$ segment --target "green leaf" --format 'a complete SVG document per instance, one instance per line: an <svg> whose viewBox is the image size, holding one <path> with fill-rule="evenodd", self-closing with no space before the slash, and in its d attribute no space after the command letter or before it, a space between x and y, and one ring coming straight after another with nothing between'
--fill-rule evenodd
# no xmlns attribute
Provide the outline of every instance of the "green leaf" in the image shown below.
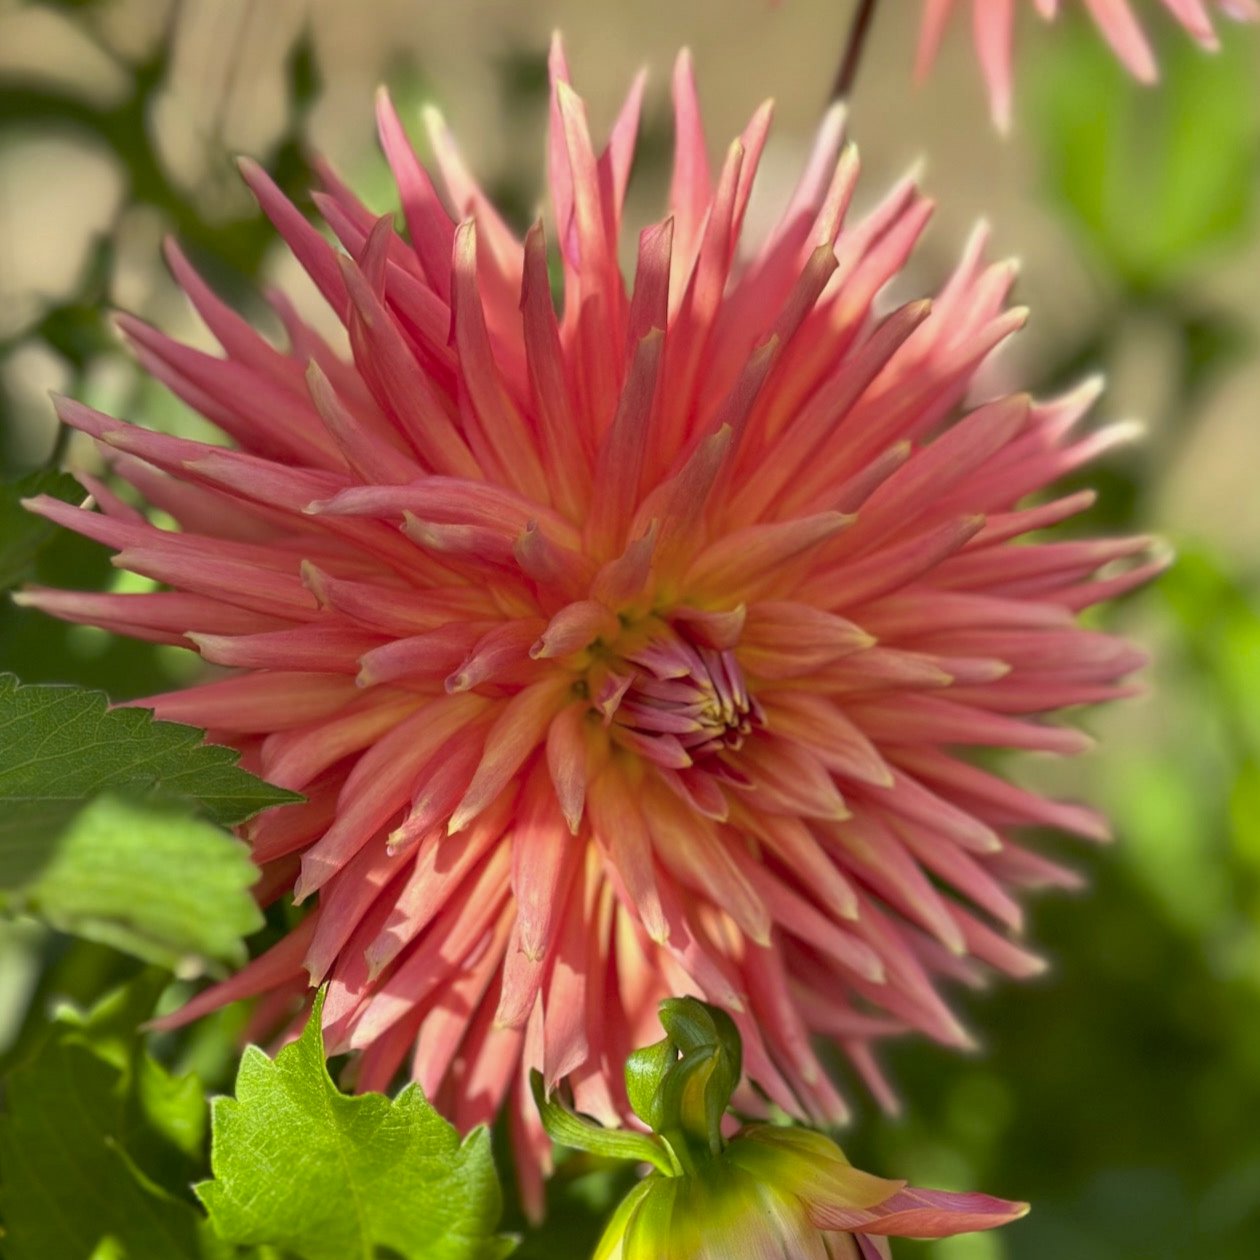
<svg viewBox="0 0 1260 1260"><path fill-rule="evenodd" d="M88 494L71 475L51 470L38 470L16 481L0 484L0 591L7 591L29 577L38 555L58 534L58 527L48 520L26 511L20 504L22 499L42 494L50 495L66 502L79 503Z"/></svg>
<svg viewBox="0 0 1260 1260"><path fill-rule="evenodd" d="M1179 277L1208 251L1238 237L1252 220L1255 206L1257 101L1254 50L1244 37L1228 40L1219 56L1205 57L1189 40L1177 39L1161 50L1162 80L1158 93L1133 82L1084 20L1066 26L1039 64L1040 88L1036 120L1047 179L1051 189L1116 276L1138 292L1156 289Z"/></svg>
<svg viewBox="0 0 1260 1260"><path fill-rule="evenodd" d="M132 1260L195 1260L232 1255L211 1234L194 1204L175 1189L191 1168L184 1149L168 1140L174 1110L164 1102L152 1113L146 1100L156 1086L164 1099L180 1094L184 1130L199 1112L203 1132L205 1103L195 1081L178 1081L142 1051L133 1028L125 1032L126 1016L150 1009L157 984L148 977L84 1016L62 1013L35 1057L12 1073L6 1086L7 1111L0 1117L0 1213L4 1221L3 1247L6 1260L39 1260L100 1256Z"/></svg>
<svg viewBox="0 0 1260 1260"><path fill-rule="evenodd" d="M264 925L262 915L249 891L259 876L246 845L216 825L188 813L185 808L105 794L86 805L57 838L50 850L34 855L40 863L34 876L9 893L9 905L38 915L59 930L104 943L184 975L199 974L211 960L241 965L247 958L243 939ZM30 869L31 861L12 840L0 852L0 883L12 872Z"/></svg>
<svg viewBox="0 0 1260 1260"><path fill-rule="evenodd" d="M200 1080L193 1074L175 1076L146 1053L136 1030L152 1013L160 995L169 985L169 974L160 968L149 968L129 983L109 993L86 1013L66 1004L56 1011L54 1027L68 1044L81 1045L122 1074L131 1156L140 1167L165 1188L191 1201L189 1184L204 1164L209 1113Z"/></svg>
<svg viewBox="0 0 1260 1260"><path fill-rule="evenodd" d="M202 744L202 732L192 727L156 721L145 710L107 710L103 694L62 686L21 686L10 676L0 674L0 897L9 907L37 913L57 928L93 939L189 975L211 962L240 963L246 957L242 937L261 927L261 917L248 890L258 877L244 845L217 826L239 822L262 808L301 798L266 784L238 768L235 750ZM190 807L202 810L210 819L196 816Z"/></svg>
<svg viewBox="0 0 1260 1260"><path fill-rule="evenodd" d="M463 1139L427 1102L413 1083L392 1100L376 1093L353 1097L340 1093L327 1073L321 1031L321 996L300 1039L271 1059L255 1046L247 1048L238 1073L235 1099L221 1098L212 1102L212 1179L195 1187L220 1238L239 1244L269 1244L307 1260L369 1260L383 1253L411 1260L490 1260L510 1254L513 1241L494 1233L501 1212L501 1193L493 1165L488 1132L479 1127Z"/></svg>
<svg viewBox="0 0 1260 1260"><path fill-rule="evenodd" d="M233 825L268 807L301 800L301 796L264 783L237 767L238 754L230 748L203 744L204 732L192 726L156 720L144 709L109 709L104 693L57 685L22 685L11 675L0 675L0 851L15 837L54 830L65 824L89 799L105 791L157 793L164 798L190 800L219 825Z"/></svg>

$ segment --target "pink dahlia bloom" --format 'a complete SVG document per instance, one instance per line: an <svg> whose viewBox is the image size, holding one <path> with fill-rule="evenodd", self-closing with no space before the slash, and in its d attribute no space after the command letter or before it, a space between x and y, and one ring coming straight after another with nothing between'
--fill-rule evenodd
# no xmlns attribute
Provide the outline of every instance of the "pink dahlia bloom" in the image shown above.
<svg viewBox="0 0 1260 1260"><path fill-rule="evenodd" d="M976 46L990 94L995 123L1004 131L1011 122L1013 37L1016 0L971 0L973 28ZM1083 0L1085 7L1120 60L1137 79L1150 84L1158 78L1158 69L1151 47L1132 10L1130 0ZM1215 51L1219 45L1213 24L1212 8L1237 21L1260 20L1260 4L1255 0L1162 0L1163 6L1202 47ZM959 0L925 0L918 55L918 73L925 76L934 60L947 25ZM1040 16L1051 21L1060 11L1060 0L1032 0Z"/></svg>
<svg viewBox="0 0 1260 1260"><path fill-rule="evenodd" d="M744 251L740 231L771 114L761 107L712 178L688 58L674 74L677 139L668 217L640 233L631 282L620 267L622 204L633 155L641 82L598 152L557 46L547 162L565 301L557 317L542 227L518 240L468 173L438 116L429 115L439 192L383 96L378 119L409 231L405 240L329 173L315 201L342 248L334 248L252 163L244 178L346 329L348 354L328 346L282 297L271 297L288 342L276 348L218 300L173 247L170 265L224 353L191 350L128 315L119 321L143 365L225 433L222 447L155 433L62 400L62 419L95 438L118 475L179 526L164 530L95 482L97 512L37 498L31 509L117 550L115 564L163 584L144 595L27 590L23 603L151 641L193 646L226 676L142 703L240 748L251 768L309 798L248 824L263 898L315 903L290 937L183 1009L187 1020L227 1000L265 993L258 1025L287 1018L312 984L327 983L326 1032L333 1050L358 1052L358 1084L383 1088L405 1066L462 1128L489 1118L511 1097L523 1152L546 1156L526 1081L529 1067L570 1080L580 1109L613 1123L627 1111L619 1068L670 993L695 993L733 1012L753 1079L784 1109L829 1122L846 1110L813 1050L814 1034L840 1041L879 1097L889 1097L870 1050L874 1040L911 1029L955 1046L968 1039L937 990L942 981L1040 969L1019 943L1018 888L1072 878L1013 838L1026 825L1104 835L1094 813L1023 790L966 758L972 746L1078 753L1090 741L1042 714L1122 695L1140 656L1121 641L1074 625L1075 612L1139 584L1158 567L1144 539L1029 542L1021 537L1088 508L1092 494L1040 495L1122 434L1075 435L1096 386L1041 404L1022 394L970 405L976 370L1025 317L1003 307L1013 269L983 264L978 235L936 300L876 307L927 222L931 207L907 181L861 222L842 228L859 167L833 112L775 229Z"/></svg>

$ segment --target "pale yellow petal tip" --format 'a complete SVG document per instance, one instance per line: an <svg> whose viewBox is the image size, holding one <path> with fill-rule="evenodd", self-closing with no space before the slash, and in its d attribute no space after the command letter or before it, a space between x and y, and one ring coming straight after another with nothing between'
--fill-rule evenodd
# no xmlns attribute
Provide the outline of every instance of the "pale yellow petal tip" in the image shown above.
<svg viewBox="0 0 1260 1260"><path fill-rule="evenodd" d="M1109 427L1108 432L1113 445L1126 445L1143 441L1148 437L1149 428L1145 421L1134 418L1119 421Z"/></svg>
<svg viewBox="0 0 1260 1260"><path fill-rule="evenodd" d="M293 888L292 895L292 902L294 906L300 905L317 890L312 886L304 870L299 876Z"/></svg>
<svg viewBox="0 0 1260 1260"><path fill-rule="evenodd" d="M929 159L927 153L921 153L914 158L903 175L901 182L917 188L924 182L929 166Z"/></svg>
<svg viewBox="0 0 1260 1260"><path fill-rule="evenodd" d="M849 112L850 112L848 102L844 100L838 100L829 105L824 115L822 130L834 130L842 134L847 127ZM850 141L845 147L856 148L856 146Z"/></svg>
<svg viewBox="0 0 1260 1260"><path fill-rule="evenodd" d="M667 924L663 924L648 926L646 928L649 938L654 944L662 946L666 945L670 938L670 931Z"/></svg>

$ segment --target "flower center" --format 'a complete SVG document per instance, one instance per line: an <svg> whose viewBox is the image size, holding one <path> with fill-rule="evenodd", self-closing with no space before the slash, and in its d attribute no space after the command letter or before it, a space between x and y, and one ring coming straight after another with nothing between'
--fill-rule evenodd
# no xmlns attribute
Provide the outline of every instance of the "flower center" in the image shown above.
<svg viewBox="0 0 1260 1260"><path fill-rule="evenodd" d="M645 639L621 652L619 666L608 673L595 703L622 739L663 764L685 765L727 750L739 750L748 734L764 720L760 706L749 693L734 652L696 644L674 626L659 622Z"/></svg>

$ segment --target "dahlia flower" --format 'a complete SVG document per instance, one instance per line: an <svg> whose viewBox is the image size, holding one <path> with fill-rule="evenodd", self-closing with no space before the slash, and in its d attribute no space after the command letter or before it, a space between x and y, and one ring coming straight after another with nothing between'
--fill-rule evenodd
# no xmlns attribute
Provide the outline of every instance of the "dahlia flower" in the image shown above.
<svg viewBox="0 0 1260 1260"><path fill-rule="evenodd" d="M60 417L95 440L119 477L177 526L162 528L97 479L94 511L39 497L30 508L117 551L114 563L161 586L139 594L26 590L21 602L135 637L193 647L226 675L139 703L240 749L249 768L308 798L247 824L263 899L315 903L297 928L238 974L188 1003L178 1018L260 994L256 1028L282 1024L314 984L326 984L325 1032L333 1052L357 1052L358 1085L381 1089L405 1066L462 1129L513 1103L522 1167L536 1169L548 1149L529 1099L527 1069L570 1080L581 1109L614 1123L627 1108L616 1070L668 993L697 993L733 1013L758 1087L790 1113L835 1122L846 1108L815 1054L815 1034L840 1042L879 1097L890 1100L870 1047L908 1029L958 1047L969 1040L937 989L943 981L1040 969L1019 943L1018 888L1072 877L1016 841L1018 828L1046 825L1100 838L1105 826L1091 811L1030 793L965 757L972 746L1078 753L1089 739L1037 715L1121 695L1140 657L1121 641L1074 625L1075 612L1136 585L1160 566L1143 539L1024 542L1021 538L1089 507L1089 491L1020 505L1124 434L1119 428L1073 437L1097 386L1042 404L1021 394L970 405L976 370L1025 317L1003 307L1013 268L983 263L981 232L935 300L876 306L929 219L930 204L906 181L860 223L842 228L859 169L833 111L776 228L747 251L740 231L771 114L762 106L711 176L688 57L674 73L677 137L668 217L640 233L631 283L619 264L623 199L633 156L641 80L597 152L558 44L553 52L548 169L564 301L557 316L542 226L518 239L469 174L439 116L427 115L440 192L383 95L377 116L408 230L369 212L330 170L315 199L339 250L250 162L243 176L346 330L348 355L329 345L280 295L270 297L288 340L277 348L223 304L172 246L171 268L223 350L222 358L179 344L130 315L118 321L144 367L224 432L225 446L149 431L63 399Z"/></svg>
<svg viewBox="0 0 1260 1260"><path fill-rule="evenodd" d="M994 120L1001 130L1007 130L1011 122L1013 37L1016 0L971 0L975 43L990 94ZM1159 71L1150 45L1132 10L1130 0L1083 0L1092 18L1119 59L1137 79L1150 84L1157 79ZM949 20L959 0L925 0L916 71L921 78L930 70ZM1164 6L1201 47L1214 51L1219 47L1211 11L1213 0L1162 0ZM1260 4L1255 0L1214 0L1217 10L1236 21L1260 20ZM1058 15L1061 0L1033 0L1040 17L1051 21Z"/></svg>
<svg viewBox="0 0 1260 1260"><path fill-rule="evenodd" d="M532 1079L547 1132L559 1143L653 1166L613 1214L592 1260L888 1260L886 1236L935 1238L999 1227L1027 1214L1028 1205L986 1196L914 1188L854 1169L838 1146L822 1134L797 1127L751 1124L724 1138L719 1125L740 1072L740 1039L728 1016L693 999L668 999L660 1005L666 1039L632 1054L626 1066L626 1084L634 1112L653 1133L602 1130L546 1096L538 1073Z"/></svg>

